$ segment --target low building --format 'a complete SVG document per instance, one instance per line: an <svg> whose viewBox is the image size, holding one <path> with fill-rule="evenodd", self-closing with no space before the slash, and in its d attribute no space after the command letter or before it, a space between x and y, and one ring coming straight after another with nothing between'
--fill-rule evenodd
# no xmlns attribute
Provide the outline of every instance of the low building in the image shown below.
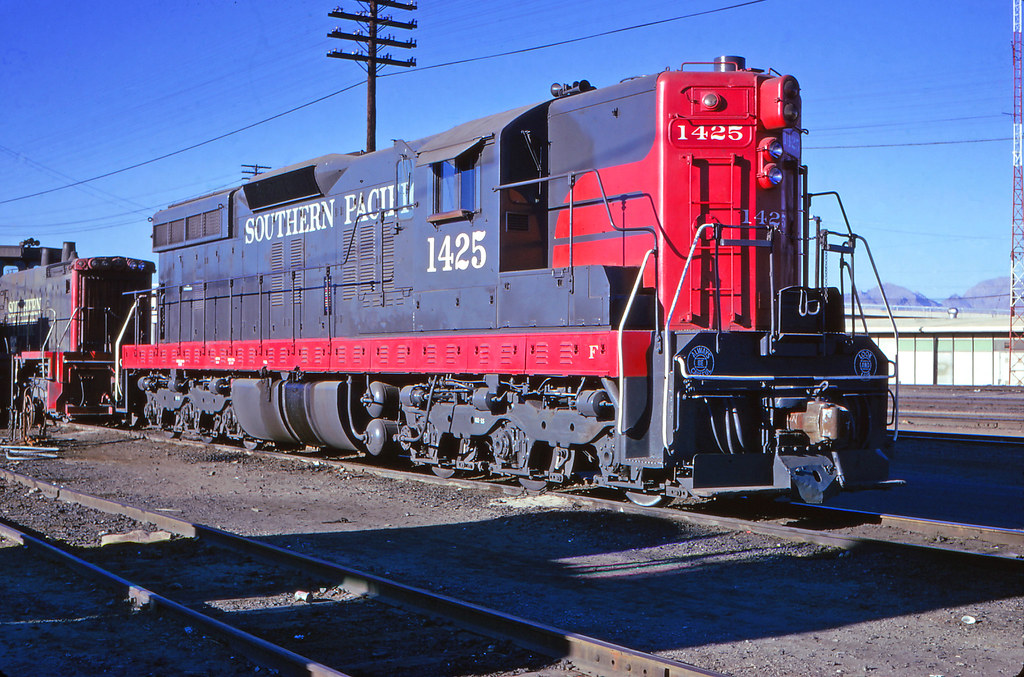
<svg viewBox="0 0 1024 677"><path fill-rule="evenodd" d="M893 312L898 338L898 347L891 321L883 306L864 306L865 321L858 320L849 330L863 333L865 328L891 360L898 360L899 381L903 384L928 385L1009 385L1009 313L1001 312L962 310L954 308L894 307Z"/></svg>

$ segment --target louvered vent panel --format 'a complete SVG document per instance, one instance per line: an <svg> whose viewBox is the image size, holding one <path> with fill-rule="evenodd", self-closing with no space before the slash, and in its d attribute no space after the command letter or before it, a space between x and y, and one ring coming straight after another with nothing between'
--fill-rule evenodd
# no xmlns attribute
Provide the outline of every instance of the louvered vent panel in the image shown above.
<svg viewBox="0 0 1024 677"><path fill-rule="evenodd" d="M203 235L204 225L203 223L204 219L202 214L195 214L197 215L188 216L186 220L185 231L186 239L191 240L201 238Z"/></svg>
<svg viewBox="0 0 1024 677"><path fill-rule="evenodd" d="M219 209L206 212L203 215L203 236L206 237L221 235L221 212Z"/></svg>
<svg viewBox="0 0 1024 677"><path fill-rule="evenodd" d="M184 242L185 236L185 221L180 219L175 221L154 225L153 234L154 247L162 247L177 244Z"/></svg>
<svg viewBox="0 0 1024 677"><path fill-rule="evenodd" d="M503 368L511 368L515 363L517 352L517 346L512 343L504 343L500 345L499 360L499 365Z"/></svg>
<svg viewBox="0 0 1024 677"><path fill-rule="evenodd" d="M301 304L305 285L305 272L304 239L300 238L293 238L289 244L289 259L290 267L293 273L293 285L292 300L294 304Z"/></svg>
<svg viewBox="0 0 1024 677"><path fill-rule="evenodd" d="M531 349L535 361L537 365L546 365L550 364L549 354L550 350L549 344L545 341L538 341Z"/></svg>
<svg viewBox="0 0 1024 677"><path fill-rule="evenodd" d="M284 243L280 242L276 242L271 245L270 259L271 269L272 273L270 277L270 302L272 308L283 307L284 303L285 273L284 275L285 266Z"/></svg>
<svg viewBox="0 0 1024 677"><path fill-rule="evenodd" d="M169 244L176 244L184 242L185 238L185 223L184 219L174 220L169 224L170 228Z"/></svg>
<svg viewBox="0 0 1024 677"><path fill-rule="evenodd" d="M358 253L357 248L353 240L353 234L352 229L348 229L343 234L343 239L346 255L346 259L342 268L341 277L341 296L342 300L351 300L355 298L357 293L358 277ZM349 242L353 243L350 249Z"/></svg>
<svg viewBox="0 0 1024 677"><path fill-rule="evenodd" d="M529 231L529 216L525 214L509 212L506 215L506 231Z"/></svg>
<svg viewBox="0 0 1024 677"><path fill-rule="evenodd" d="M165 223L163 224L155 224L153 228L153 247L159 247L165 246L169 243L170 227L170 223Z"/></svg>
<svg viewBox="0 0 1024 677"><path fill-rule="evenodd" d="M394 276L395 260L394 225L389 223L384 225L382 248L383 270L383 278L382 283L384 295L384 305L388 306L395 305L401 302L402 298L401 294L395 294Z"/></svg>
<svg viewBox="0 0 1024 677"><path fill-rule="evenodd" d="M379 304L381 288L377 276L376 228L371 224L367 224L357 230L358 248L358 273L359 293L363 308Z"/></svg>

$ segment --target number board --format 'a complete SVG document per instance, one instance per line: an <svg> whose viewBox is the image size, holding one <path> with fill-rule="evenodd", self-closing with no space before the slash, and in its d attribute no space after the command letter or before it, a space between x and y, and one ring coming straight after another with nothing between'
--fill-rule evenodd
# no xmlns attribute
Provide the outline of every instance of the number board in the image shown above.
<svg viewBox="0 0 1024 677"><path fill-rule="evenodd" d="M678 147L709 146L723 146L734 147L745 146L751 143L753 139L753 127L748 125L700 124L694 124L688 121L680 119L674 119L670 122L668 132L671 143Z"/></svg>
<svg viewBox="0 0 1024 677"><path fill-rule="evenodd" d="M426 272L430 273L456 271L460 271L483 268L487 260L487 253L485 243L486 231L478 230L471 233L462 232L452 235L427 237L427 261Z"/></svg>

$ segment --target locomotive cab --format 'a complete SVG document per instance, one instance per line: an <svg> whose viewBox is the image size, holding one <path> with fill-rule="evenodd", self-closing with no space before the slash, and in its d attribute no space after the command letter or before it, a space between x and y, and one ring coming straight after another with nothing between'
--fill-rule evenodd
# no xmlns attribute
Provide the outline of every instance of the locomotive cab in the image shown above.
<svg viewBox="0 0 1024 677"><path fill-rule="evenodd" d="M114 414L114 356L118 333L131 328L130 339L148 340L148 323L132 323L133 292L148 289L154 268L152 262L116 257L78 258L74 243L65 243L62 249L36 247L37 242L30 241L17 247L0 247L0 258L6 272L0 279L0 329L12 368L3 385L9 397L8 422L12 427L42 424L46 417L109 416Z"/></svg>

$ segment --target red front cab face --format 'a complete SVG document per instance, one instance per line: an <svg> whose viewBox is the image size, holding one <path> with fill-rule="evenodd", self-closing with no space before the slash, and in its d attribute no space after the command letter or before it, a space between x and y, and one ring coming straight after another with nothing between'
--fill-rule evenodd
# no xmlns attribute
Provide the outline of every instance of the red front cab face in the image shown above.
<svg viewBox="0 0 1024 677"><path fill-rule="evenodd" d="M659 292L665 312L674 306L669 326L676 329L706 329L720 327L725 330L768 330L774 290L799 282L799 211L801 190L800 155L800 103L798 82L791 76L771 76L755 71L702 72L678 71L659 75L656 91L660 193ZM692 246L693 254L685 279L679 284ZM701 225L709 224L697 238Z"/></svg>

